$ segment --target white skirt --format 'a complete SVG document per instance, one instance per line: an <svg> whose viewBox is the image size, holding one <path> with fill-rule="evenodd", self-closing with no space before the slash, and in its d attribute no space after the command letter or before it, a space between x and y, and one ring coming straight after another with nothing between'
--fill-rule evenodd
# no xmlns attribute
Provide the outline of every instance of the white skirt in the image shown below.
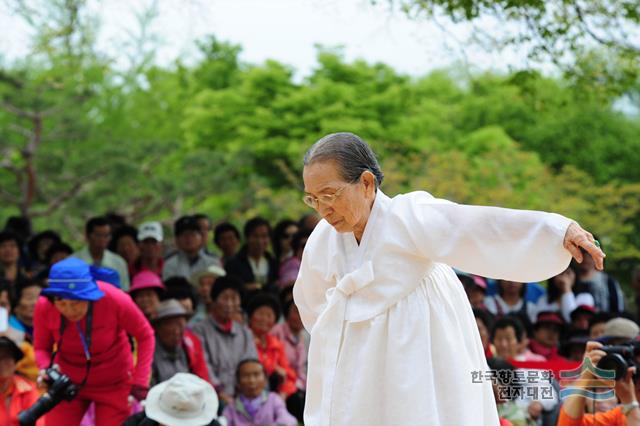
<svg viewBox="0 0 640 426"><path fill-rule="evenodd" d="M497 410L490 382L473 383L472 371L486 372L488 368L473 313L463 288L452 269L446 265L436 264L430 273L413 292L380 315L365 321L344 323L343 339L338 357L331 402L331 412L308 417L333 426L375 425L392 426L438 426L443 425L460 426L499 425ZM306 426L315 426L313 421Z"/></svg>

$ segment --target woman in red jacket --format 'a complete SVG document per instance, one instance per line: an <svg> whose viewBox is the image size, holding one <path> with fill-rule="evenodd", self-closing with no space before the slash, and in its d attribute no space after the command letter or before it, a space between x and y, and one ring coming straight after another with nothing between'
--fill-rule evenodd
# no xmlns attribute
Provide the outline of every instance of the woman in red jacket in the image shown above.
<svg viewBox="0 0 640 426"><path fill-rule="evenodd" d="M269 334L279 316L280 310L278 300L269 294L263 293L255 295L251 298L247 308L249 319L249 326L253 334L259 358L269 379L271 390L280 394L284 400L296 392L296 374L289 364L283 344L277 337Z"/></svg>
<svg viewBox="0 0 640 426"><path fill-rule="evenodd" d="M48 426L78 426L91 401L96 405L96 426L118 426L129 416L129 395L139 400L144 399L148 387L155 342L152 328L128 295L110 284L95 281L91 276L88 264L76 258L68 258L53 265L49 274L49 287L43 290L35 309L34 320L34 345L38 367L42 369L41 378L45 378L44 370L54 365L63 373L69 376L73 383L80 386L79 394L71 401L63 401L54 407L45 417ZM137 362L134 366L128 334L137 341L138 349Z"/></svg>

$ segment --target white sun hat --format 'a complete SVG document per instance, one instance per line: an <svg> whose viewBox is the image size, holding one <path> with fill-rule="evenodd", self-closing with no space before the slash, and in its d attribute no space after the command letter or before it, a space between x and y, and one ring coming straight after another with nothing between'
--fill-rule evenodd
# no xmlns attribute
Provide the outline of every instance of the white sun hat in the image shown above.
<svg viewBox="0 0 640 426"><path fill-rule="evenodd" d="M202 426L209 425L217 416L219 402L214 388L206 381L192 374L184 373L177 373L169 380L162 382L151 388L145 402L145 414L149 418L167 426Z"/></svg>

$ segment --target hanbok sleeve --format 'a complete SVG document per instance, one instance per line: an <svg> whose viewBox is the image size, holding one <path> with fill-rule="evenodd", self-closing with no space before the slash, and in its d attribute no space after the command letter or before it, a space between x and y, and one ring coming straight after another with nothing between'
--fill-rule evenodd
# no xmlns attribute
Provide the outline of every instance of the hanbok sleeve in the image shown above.
<svg viewBox="0 0 640 426"><path fill-rule="evenodd" d="M428 193L412 193L403 208L403 216L407 221L408 230L412 236L418 252L433 261L447 264L466 272L488 277L520 282L542 281L565 270L571 259L571 254L563 246L564 237L571 220L557 214L537 211L517 210L493 207L463 205L432 198Z"/></svg>
<svg viewBox="0 0 640 426"><path fill-rule="evenodd" d="M326 299L325 295L327 290L335 285L328 277L330 267L328 264L331 258L328 253L325 228L330 225L322 222L317 225L316 229L309 238L306 244L297 278L293 288L294 301L300 313L301 319L306 330L310 332L317 319L326 305Z"/></svg>

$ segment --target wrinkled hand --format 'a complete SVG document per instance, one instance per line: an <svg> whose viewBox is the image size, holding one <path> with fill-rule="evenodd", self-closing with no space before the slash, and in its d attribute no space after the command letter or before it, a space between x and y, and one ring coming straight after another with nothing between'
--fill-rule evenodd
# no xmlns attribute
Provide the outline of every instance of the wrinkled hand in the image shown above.
<svg viewBox="0 0 640 426"><path fill-rule="evenodd" d="M582 228L576 223L574 222L569 225L565 235L563 245L572 255L578 263L582 263L583 259L583 255L579 248L583 248L586 252L590 254L594 261L595 265L598 270L603 270L605 254L596 244L593 235Z"/></svg>

